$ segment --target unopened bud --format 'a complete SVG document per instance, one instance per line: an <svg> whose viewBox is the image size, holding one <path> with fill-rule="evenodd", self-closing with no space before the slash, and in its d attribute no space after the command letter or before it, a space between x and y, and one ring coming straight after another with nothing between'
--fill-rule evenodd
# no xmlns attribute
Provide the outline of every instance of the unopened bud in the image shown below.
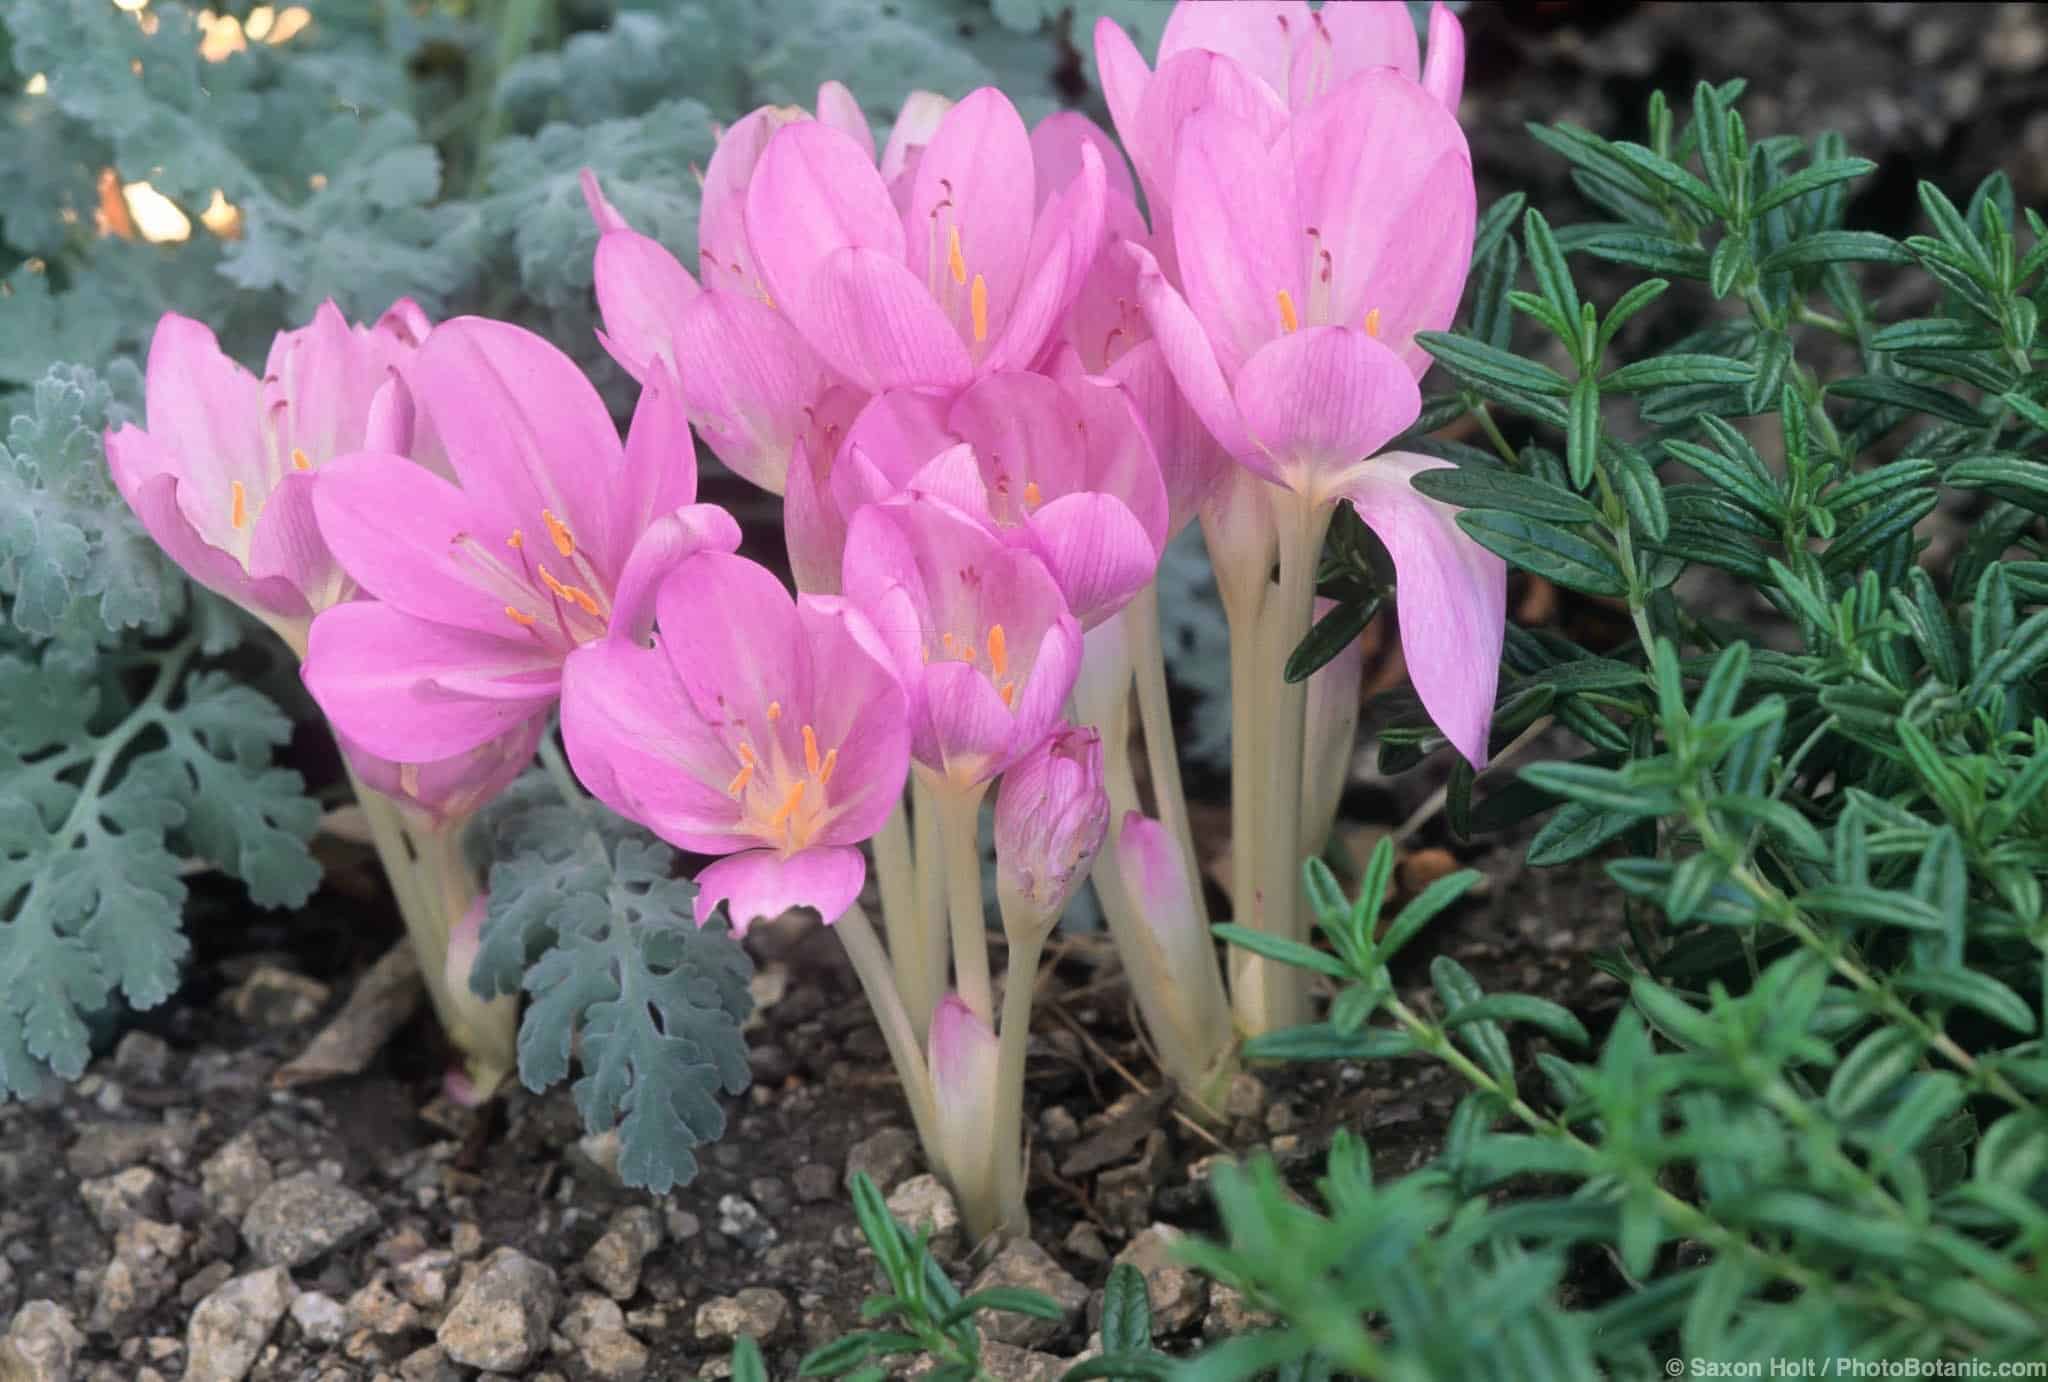
<svg viewBox="0 0 2048 1382"><path fill-rule="evenodd" d="M935 1009L928 1037L928 1058L940 1146L937 1150L949 1180L962 1199L987 1197L993 1170L992 1148L999 1055L996 1033L956 994L948 994Z"/></svg>
<svg viewBox="0 0 2048 1382"><path fill-rule="evenodd" d="M1110 807L1103 783L1103 750L1096 730L1062 725L1003 774L995 810L994 831L998 876L1002 888L1036 909L1048 922L1057 917L1091 870L1106 835Z"/></svg>

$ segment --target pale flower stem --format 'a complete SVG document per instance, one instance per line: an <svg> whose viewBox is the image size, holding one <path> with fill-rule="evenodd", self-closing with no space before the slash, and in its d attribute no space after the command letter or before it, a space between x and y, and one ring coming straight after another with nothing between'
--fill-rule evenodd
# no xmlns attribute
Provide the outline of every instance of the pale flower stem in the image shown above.
<svg viewBox="0 0 2048 1382"><path fill-rule="evenodd" d="M890 958L913 1029L921 1042L928 1033L932 1014L944 990L943 975L932 972L930 946L926 943L917 901L917 883L906 804L900 799L873 843L881 905Z"/></svg>
<svg viewBox="0 0 2048 1382"><path fill-rule="evenodd" d="M998 893L1008 950L1001 1023L998 1032L998 1060L992 1152L997 1203L994 1219L1003 1231L1024 1235L1029 1227L1025 1203L1026 1174L1022 1143L1022 1098L1026 1053L1037 971L1046 938L1057 919L1045 916L1006 889Z"/></svg>
<svg viewBox="0 0 2048 1382"><path fill-rule="evenodd" d="M1139 592L1123 614L1136 683L1140 716L1158 817L1180 847L1200 923L1206 930L1208 917L1199 858L1195 850L1182 780L1167 684L1156 578Z"/></svg>
<svg viewBox="0 0 2048 1382"><path fill-rule="evenodd" d="M934 990L933 1005L920 1026L920 1041L929 1030L930 1016L947 988L951 965L951 936L946 913L945 851L938 794L923 772L914 769L910 775L915 845L913 858L919 865L916 875L916 931L909 941L919 947L924 972L930 975Z"/></svg>
<svg viewBox="0 0 2048 1382"><path fill-rule="evenodd" d="M1264 664L1260 626L1265 604L1262 572L1257 585L1219 579L1229 631L1231 711L1231 866L1232 922L1249 926L1258 924L1259 842L1260 798L1265 779L1261 772L1264 720L1260 713L1259 674ZM1264 1023L1255 1020L1263 1006L1263 986L1254 982L1253 955L1234 946L1228 951L1231 997L1240 1028L1262 1031Z"/></svg>
<svg viewBox="0 0 2048 1382"><path fill-rule="evenodd" d="M955 987L962 1000L982 1022L993 1026L994 1016L979 850L980 804L987 791L987 783L961 788L942 783L935 785L941 834L944 838L946 886L948 891Z"/></svg>
<svg viewBox="0 0 2048 1382"><path fill-rule="evenodd" d="M889 961L864 910L856 902L832 927L846 949L881 1032L910 1107L914 1125L929 1161L938 1166L944 1165L930 1077L919 1040L914 1034Z"/></svg>
<svg viewBox="0 0 2048 1382"><path fill-rule="evenodd" d="M487 1000L467 991L457 993L447 980L448 935L474 899L477 891L459 847L464 820L451 821L439 830L421 830L408 821L396 802L362 782L350 765L347 772L389 880L438 1021L463 1056L476 1097L488 1097L516 1066L517 999L513 995Z"/></svg>

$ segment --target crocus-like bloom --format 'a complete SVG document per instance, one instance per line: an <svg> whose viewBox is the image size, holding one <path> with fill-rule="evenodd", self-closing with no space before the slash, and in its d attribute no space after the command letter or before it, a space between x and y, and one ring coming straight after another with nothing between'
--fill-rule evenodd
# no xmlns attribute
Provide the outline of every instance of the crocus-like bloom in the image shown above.
<svg viewBox="0 0 2048 1382"><path fill-rule="evenodd" d="M531 762L546 724L546 715L539 714L476 747L451 757L425 762L398 762L375 755L341 737L340 745L350 765L362 782L405 808L429 828L440 828L452 821L465 820L503 791Z"/></svg>
<svg viewBox="0 0 2048 1382"><path fill-rule="evenodd" d="M308 326L276 336L261 380L223 353L209 327L171 312L162 317L153 336L146 373L146 430L129 424L106 436L107 456L115 484L156 541L196 580L269 622L296 645L303 643L305 620L351 594L352 587L318 531L311 502L315 474L326 461L369 446L405 453L413 440L384 387L430 331L426 316L409 300L396 304L373 327L351 326L331 302L322 305Z"/></svg>
<svg viewBox="0 0 2048 1382"><path fill-rule="evenodd" d="M849 599L868 614L890 649L908 696L913 755L920 766L957 791L984 783L1023 756L1051 731L1074 684L1082 649L1082 634L1045 565L1028 552L1006 544L985 526L937 498L915 493L861 509L850 525L842 584Z"/></svg>
<svg viewBox="0 0 2048 1382"><path fill-rule="evenodd" d="M658 587L654 646L618 636L589 643L570 657L564 675L562 723L568 754L579 778L600 800L687 851L725 856L699 874L696 916L701 925L724 900L736 931L797 906L813 907L831 924L855 902L866 874L858 845L878 831L900 798L908 771L907 701L889 655L866 619L841 599L809 596L794 599L764 567L727 553L699 553L672 569Z"/></svg>
<svg viewBox="0 0 2048 1382"><path fill-rule="evenodd" d="M1033 212L1036 185L1031 141L1012 103L994 88L982 88L947 110L916 161L907 200L900 204L856 137L817 121L792 123L773 133L746 189L745 223L756 272L771 299L830 367L868 393L916 385L954 390L991 371L1030 367L1061 320L1096 256L1102 235L1105 177L1101 156L1093 147L1081 149L1081 170L1042 214Z"/></svg>
<svg viewBox="0 0 2048 1382"><path fill-rule="evenodd" d="M465 317L438 327L406 371L410 394L445 445L457 484L397 455L363 452L329 466L314 495L321 533L349 573L377 599L335 606L314 621L304 675L310 689L341 733L378 756L416 763L463 754L549 709L559 693L562 662L576 648L611 631L638 633L660 572L695 549L735 549L738 528L721 508L694 504L696 476L688 430L666 372L644 389L624 447L596 392L568 358L536 335L504 323Z"/></svg>
<svg viewBox="0 0 2048 1382"><path fill-rule="evenodd" d="M997 871L1002 886L1028 902L1048 921L1056 918L1090 872L1107 832L1110 806L1103 780L1101 739L1097 731L1062 725L1002 776L993 820Z"/></svg>

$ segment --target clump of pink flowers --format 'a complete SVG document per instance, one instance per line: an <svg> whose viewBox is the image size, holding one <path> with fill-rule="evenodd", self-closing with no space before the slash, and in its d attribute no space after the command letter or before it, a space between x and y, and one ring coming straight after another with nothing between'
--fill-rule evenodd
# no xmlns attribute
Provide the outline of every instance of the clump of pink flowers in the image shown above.
<svg viewBox="0 0 2048 1382"><path fill-rule="evenodd" d="M554 713L575 775L598 800L699 857L697 922L723 913L736 932L792 909L812 909L844 942L883 1030L923 1140L980 1234L1024 1224L1020 1085L1038 955L1072 896L1091 880L1163 1066L1198 1110L1231 1072L1238 1037L1305 1020L1300 974L1248 957L1220 966L1168 714L1155 576L1170 538L1200 521L1230 619L1233 702L1231 916L1290 940L1307 932L1299 866L1329 832L1357 724L1356 654L1293 686L1280 671L1308 628L1323 534L1348 503L1393 556L1406 664L1424 704L1456 751L1483 768L1504 624L1505 568L1408 482L1436 460L1384 448L1417 420L1427 359L1414 336L1449 326L1468 268L1476 213L1470 159L1455 113L1464 57L1458 22L1439 4L1423 48L1401 3L1178 6L1152 65L1105 19L1095 45L1118 140L1072 112L1028 128L1001 91L910 95L881 144L847 89L828 82L811 112L763 107L730 126L705 172L695 266L633 229L586 174L603 345L642 389L623 440L588 382L560 350L520 328L472 317L431 325L406 303L366 329L332 311L281 338L261 381L224 359L202 326L166 316L149 363L149 427L109 439L117 480L154 535L199 578L262 617L304 656L305 680L360 764L364 791L443 840L525 761ZM739 525L696 495L695 443L783 502L788 577L740 554ZM997 897L1010 970L991 974L979 828L992 787ZM436 903L441 949L474 900L473 884ZM459 964L442 1017L462 1022Z"/></svg>

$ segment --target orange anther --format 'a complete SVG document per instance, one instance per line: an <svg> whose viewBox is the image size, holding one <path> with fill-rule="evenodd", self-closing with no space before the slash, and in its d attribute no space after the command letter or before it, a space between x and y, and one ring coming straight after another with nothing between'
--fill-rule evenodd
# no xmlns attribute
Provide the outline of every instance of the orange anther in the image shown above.
<svg viewBox="0 0 2048 1382"><path fill-rule="evenodd" d="M956 224L949 230L948 255L948 268L955 284L965 284L967 280L967 269L962 250L961 239L959 228Z"/></svg>
<svg viewBox="0 0 2048 1382"><path fill-rule="evenodd" d="M294 447L290 454L292 463L295 469L301 471L311 470L312 465L304 450Z"/></svg>
<svg viewBox="0 0 2048 1382"><path fill-rule="evenodd" d="M1281 288L1276 294L1283 330L1288 333L1296 331L1299 326L1299 319L1290 291Z"/></svg>
<svg viewBox="0 0 2048 1382"><path fill-rule="evenodd" d="M986 341L988 334L988 298L987 285L983 275L975 273L970 290L970 310L974 342L978 344Z"/></svg>
<svg viewBox="0 0 2048 1382"><path fill-rule="evenodd" d="M1042 501L1042 493L1034 480L1025 484L1023 491L1023 498L1027 509L1035 509Z"/></svg>
<svg viewBox="0 0 2048 1382"><path fill-rule="evenodd" d="M231 505L230 514L231 526L238 531L246 526L247 520L246 492L243 483L238 480L231 482Z"/></svg>
<svg viewBox="0 0 2048 1382"><path fill-rule="evenodd" d="M784 799L768 822L770 828L780 828L784 826L800 805L804 790L804 781L800 779L792 785Z"/></svg>
<svg viewBox="0 0 2048 1382"><path fill-rule="evenodd" d="M538 620L533 616L509 604L504 607L504 613L516 623L525 628L533 628Z"/></svg>
<svg viewBox="0 0 2048 1382"><path fill-rule="evenodd" d="M990 663L994 676L999 679L1007 677L1007 654L1006 637L1002 624L998 623L991 626L988 637L988 647Z"/></svg>
<svg viewBox="0 0 2048 1382"><path fill-rule="evenodd" d="M829 783L836 766L837 752L836 748L826 751L820 770L816 774L816 778L821 788Z"/></svg>
<svg viewBox="0 0 2048 1382"><path fill-rule="evenodd" d="M779 721L782 714L782 708L779 700L771 700L766 709L765 714L767 719L771 724Z"/></svg>
<svg viewBox="0 0 2048 1382"><path fill-rule="evenodd" d="M727 794L736 798L743 793L751 781L755 771L755 765L750 761L744 763L739 771L728 784Z"/></svg>
<svg viewBox="0 0 2048 1382"><path fill-rule="evenodd" d="M544 509L540 512L542 519L559 554L566 558L573 555L575 551L574 541L568 529L550 510Z"/></svg>
<svg viewBox="0 0 2048 1382"><path fill-rule="evenodd" d="M506 539L506 545L510 548L517 550L523 548L523 532L516 528Z"/></svg>
<svg viewBox="0 0 2048 1382"><path fill-rule="evenodd" d="M821 760L813 726L805 723L801 730L807 772L816 779L821 771Z"/></svg>
<svg viewBox="0 0 2048 1382"><path fill-rule="evenodd" d="M999 695L1007 709L1013 709L1016 689L1014 681L1006 681L1000 682L997 687Z"/></svg>
<svg viewBox="0 0 2048 1382"><path fill-rule="evenodd" d="M1380 334L1381 324L1381 309L1376 307L1369 310L1366 314L1364 322L1364 328L1369 337L1377 338Z"/></svg>

